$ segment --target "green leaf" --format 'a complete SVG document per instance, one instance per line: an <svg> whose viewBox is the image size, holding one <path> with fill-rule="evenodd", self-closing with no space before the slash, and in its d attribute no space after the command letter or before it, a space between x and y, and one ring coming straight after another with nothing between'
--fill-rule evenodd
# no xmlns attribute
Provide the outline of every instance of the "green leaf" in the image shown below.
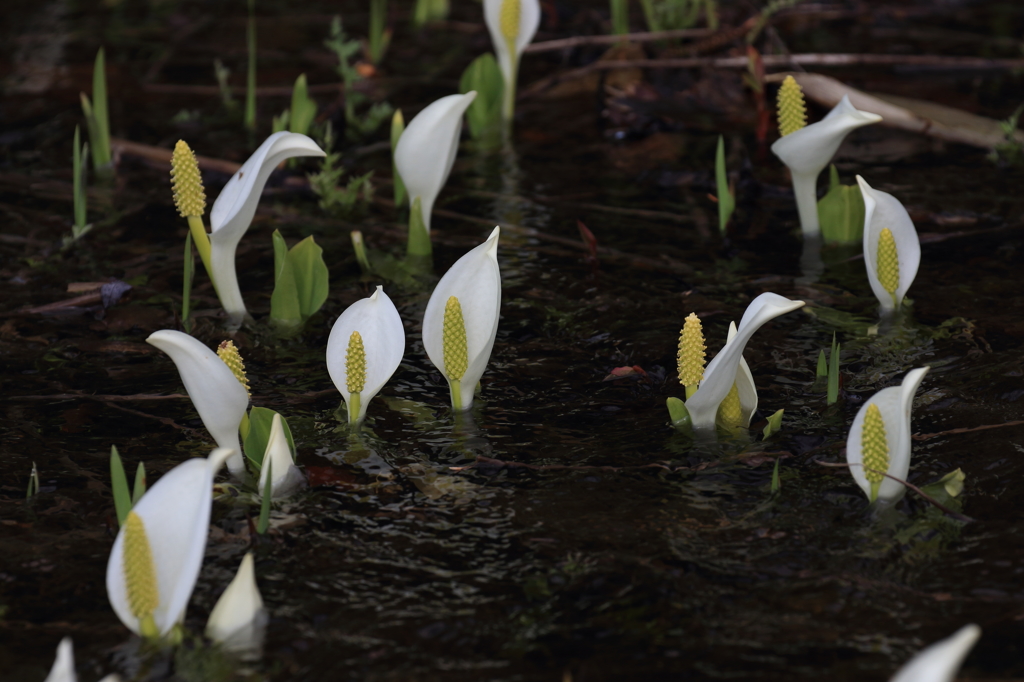
<svg viewBox="0 0 1024 682"><path fill-rule="evenodd" d="M819 353L816 370L816 377L828 377L828 366L824 349L821 349Z"/></svg>
<svg viewBox="0 0 1024 682"><path fill-rule="evenodd" d="M776 458L774 465L771 483L771 493L773 495L779 491L781 486L779 473L781 458Z"/></svg>
<svg viewBox="0 0 1024 682"><path fill-rule="evenodd" d="M88 144L81 146L79 126L76 125L73 142L73 191L74 227L81 231L86 228L87 212L87 200L85 188L85 166L88 155Z"/></svg>
<svg viewBox="0 0 1024 682"><path fill-rule="evenodd" d="M828 374L827 404L831 405L837 402L839 393L839 374L840 344L833 342L833 347L830 359Z"/></svg>
<svg viewBox="0 0 1024 682"><path fill-rule="evenodd" d="M248 58L247 65L246 98L244 116L244 126L250 130L255 130L256 124L256 86L257 80L256 76L257 64L257 39L254 12L254 0L248 0L247 46Z"/></svg>
<svg viewBox="0 0 1024 682"><path fill-rule="evenodd" d="M400 138L403 133L405 128L404 119L400 109L394 112L390 132L391 149L393 169L394 192L393 196L396 210L400 210L402 208L406 198L406 191L404 183L397 169L394 165L394 153Z"/></svg>
<svg viewBox="0 0 1024 682"><path fill-rule="evenodd" d="M275 285L271 300L271 307L270 320L276 325L287 328L298 327L302 322L302 317L298 291L292 265L289 256L287 246L279 231L275 230L273 234Z"/></svg>
<svg viewBox="0 0 1024 682"><path fill-rule="evenodd" d="M300 314L304 320L316 313L327 299L329 288L329 273L323 258L323 251L315 242L311 235L298 243L287 253L296 290ZM278 249L275 244L275 256Z"/></svg>
<svg viewBox="0 0 1024 682"><path fill-rule="evenodd" d="M862 193L857 185L840 185L838 172L833 164L830 168L830 187L828 192L818 203L819 221L823 238L828 243L856 244L862 241L865 211Z"/></svg>
<svg viewBox="0 0 1024 682"><path fill-rule="evenodd" d="M485 53L471 62L462 75L460 81L460 93L464 94L475 90L478 94L466 112L469 130L472 137L488 148L501 143L502 125L502 114L501 109L504 87L503 77L496 61L491 53Z"/></svg>
<svg viewBox="0 0 1024 682"><path fill-rule="evenodd" d="M666 406L668 410L673 427L684 432L690 432L692 429L692 421L687 409L683 401L675 397L669 397L666 401Z"/></svg>
<svg viewBox="0 0 1024 682"><path fill-rule="evenodd" d="M187 334L191 332L191 322L190 318L191 310L191 292L193 284L195 268L193 255L191 230L186 235L184 254L183 279L182 304L182 310L181 314L183 326Z"/></svg>
<svg viewBox="0 0 1024 682"><path fill-rule="evenodd" d="M112 446L110 458L111 486L119 525L123 525L128 514L132 508L132 500L129 490L124 468L116 446Z"/></svg>
<svg viewBox="0 0 1024 682"><path fill-rule="evenodd" d="M781 430L782 420L784 413L784 409L780 409L767 418L767 424L763 430L763 439L765 440L775 433Z"/></svg>
<svg viewBox="0 0 1024 682"><path fill-rule="evenodd" d="M301 74L296 80L293 89L290 112L290 131L296 133L307 134L317 112L316 102L309 97L308 92L307 80L305 74Z"/></svg>
<svg viewBox="0 0 1024 682"><path fill-rule="evenodd" d="M715 172L716 180L720 231L724 234L735 207L735 199L729 187L725 163L724 140L720 134L718 141L716 153Z"/></svg>
<svg viewBox="0 0 1024 682"><path fill-rule="evenodd" d="M93 78L92 111L94 115L97 135L93 138L90 131L90 137L93 144L93 154L94 164L97 169L108 166L111 162L110 132L107 97L104 48L98 50L95 60Z"/></svg>
<svg viewBox="0 0 1024 682"><path fill-rule="evenodd" d="M140 462L137 468L132 495L132 506L138 503L139 499L145 494L147 488L146 479L146 473L144 463Z"/></svg>
<svg viewBox="0 0 1024 682"><path fill-rule="evenodd" d="M244 438L243 447L246 457L254 465L253 469L258 472L262 465L263 458L267 448L273 417L277 412L268 408L254 407L248 412L249 429ZM296 450L294 441L287 421L282 415L282 426L294 460Z"/></svg>
<svg viewBox="0 0 1024 682"><path fill-rule="evenodd" d="M269 525L269 518L273 475L272 466L272 461L268 465L268 470L266 479L262 493L260 514L257 525L257 533L261 534L265 534Z"/></svg>

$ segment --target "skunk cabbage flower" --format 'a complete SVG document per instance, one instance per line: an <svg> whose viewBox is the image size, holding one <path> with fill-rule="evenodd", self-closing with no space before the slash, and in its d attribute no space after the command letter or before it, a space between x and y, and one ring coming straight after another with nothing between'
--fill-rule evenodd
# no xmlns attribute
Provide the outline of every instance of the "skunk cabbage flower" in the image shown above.
<svg viewBox="0 0 1024 682"><path fill-rule="evenodd" d="M725 398L720 405L716 419L718 424L726 428L748 428L758 405L758 396L750 368L741 354L734 384ZM732 342L737 333L735 322L730 322L726 346Z"/></svg>
<svg viewBox="0 0 1024 682"><path fill-rule="evenodd" d="M210 255L211 275L221 302L233 326L239 326L247 313L238 284L235 267L235 254L238 243L251 223L264 187L272 171L283 161L289 158L304 156L325 156L324 152L308 137L299 133L279 132L270 136L230 179L214 203L210 213Z"/></svg>
<svg viewBox="0 0 1024 682"><path fill-rule="evenodd" d="M804 236L816 236L820 234L817 209L816 183L818 175L827 166L847 134L857 128L878 122L883 119L875 114L858 110L851 104L848 97L844 96L842 100L819 122L799 128L783 136L772 145L771 149L790 169L802 229Z"/></svg>
<svg viewBox="0 0 1024 682"><path fill-rule="evenodd" d="M510 127L514 112L516 85L519 61L524 48L531 42L539 26L541 16L539 0L484 0L484 19L490 33L504 82L503 105L502 111L507 131Z"/></svg>
<svg viewBox="0 0 1024 682"><path fill-rule="evenodd" d="M501 278L496 256L500 228L496 227L485 242L470 251L457 261L440 280L430 298L425 311L422 330L424 347L431 361L447 379L450 387L453 410L465 410L471 407L475 388L486 367L496 336L501 300Z"/></svg>
<svg viewBox="0 0 1024 682"><path fill-rule="evenodd" d="M735 334L704 370L704 377L697 391L684 404L691 418L694 431L713 432L720 407L735 387L740 394L740 421L745 420L747 426L756 406L756 393L753 388L752 377L748 382L749 368L744 376L740 370L743 352L752 335L763 325L774 318L802 307L804 301L794 301L773 293L763 293L753 300L746 309Z"/></svg>
<svg viewBox="0 0 1024 682"><path fill-rule="evenodd" d="M970 624L963 627L951 636L932 645L920 652L899 670L890 682L953 682L963 661L980 636L981 630L976 624Z"/></svg>
<svg viewBox="0 0 1024 682"><path fill-rule="evenodd" d="M258 487L261 494L266 485L268 476L272 476L271 484L271 498L284 496L290 493L303 482L302 474L294 464L294 456L285 434L281 415L275 412L273 416L266 449L263 456Z"/></svg>
<svg viewBox="0 0 1024 682"><path fill-rule="evenodd" d="M363 420L369 402L392 376L403 358L405 349L405 337L403 324L396 308L381 286L377 286L376 291L369 297L356 302L346 309L334 324L327 345L326 357L329 374L347 404L349 423L357 423Z"/></svg>
<svg viewBox="0 0 1024 682"><path fill-rule="evenodd" d="M452 169L457 152L464 113L476 96L475 90L465 94L442 97L429 105L413 118L400 137L394 151L394 165L406 187L410 203L410 226L408 253L414 256L427 256L431 255L430 234L430 223L432 208Z"/></svg>
<svg viewBox="0 0 1024 682"><path fill-rule="evenodd" d="M70 637L64 637L60 642L57 649L57 654L53 665L47 677L44 682L77 682L77 678L74 666L73 645Z"/></svg>
<svg viewBox="0 0 1024 682"><path fill-rule="evenodd" d="M213 478L232 450L217 448L206 458L195 458L180 464L165 474L146 492L129 513L115 540L108 563L106 581L109 600L117 616L133 632L150 639L158 639L167 635L174 626L182 621L204 557L211 511Z"/></svg>
<svg viewBox="0 0 1024 682"><path fill-rule="evenodd" d="M909 471L911 452L911 415L913 398L929 367L913 369L906 376L900 386L882 389L863 404L851 425L847 441L847 458L852 476L872 502L879 499L887 503L897 502L905 492L905 485L883 475L888 474L905 481Z"/></svg>
<svg viewBox="0 0 1024 682"><path fill-rule="evenodd" d="M244 462L242 457L238 430L249 403L248 390L228 365L202 342L187 334L173 330L163 330L152 333L146 341L166 353L176 365L186 390L205 426L220 448L226 448L233 451L227 466L233 475L240 476L244 473Z"/></svg>
<svg viewBox="0 0 1024 682"><path fill-rule="evenodd" d="M266 618L263 602L255 580L253 555L247 551L234 578L219 598L209 617L205 631L208 638L223 645L227 650L258 650L261 644Z"/></svg>
<svg viewBox="0 0 1024 682"><path fill-rule="evenodd" d="M863 234L863 249L868 278L872 289L879 301L884 314L890 313L899 308L907 291L915 278L919 265L921 252L919 239L908 213L899 200L887 193L871 188L859 174L857 178L865 204L865 222Z"/></svg>

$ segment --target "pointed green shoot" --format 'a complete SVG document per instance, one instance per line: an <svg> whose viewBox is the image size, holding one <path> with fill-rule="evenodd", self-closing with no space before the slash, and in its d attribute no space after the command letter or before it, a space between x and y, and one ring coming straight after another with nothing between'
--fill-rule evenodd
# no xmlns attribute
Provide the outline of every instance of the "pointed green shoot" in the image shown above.
<svg viewBox="0 0 1024 682"><path fill-rule="evenodd" d="M328 270L323 260L322 251L311 236L301 241L289 250L279 231L275 230L273 237L275 260L275 286L271 301L271 322L277 326L285 329L298 327L309 317L318 311L326 300L329 286Z"/></svg>
<svg viewBox="0 0 1024 682"><path fill-rule="evenodd" d="M771 489L770 491L772 495L776 494L780 489L780 477L779 473L781 458L776 458L774 465L771 483Z"/></svg>
<svg viewBox="0 0 1024 682"><path fill-rule="evenodd" d="M404 183L397 169L394 165L394 152L398 144L400 138L404 131L405 127L404 119L401 110L397 109L393 114L390 132L391 149L393 170L394 194L394 201L396 210L400 210L404 204L406 197L406 191Z"/></svg>
<svg viewBox="0 0 1024 682"><path fill-rule="evenodd" d="M267 408L259 407L253 407L248 414L249 429L244 438L243 448L247 459L254 465L253 469L258 471L261 467L264 455L266 451L275 411ZM295 444L287 421L282 415L282 425L285 436L291 450L295 453Z"/></svg>
<svg viewBox="0 0 1024 682"><path fill-rule="evenodd" d="M302 324L302 318L298 290L291 260L288 256L287 244L279 231L275 229L273 236L275 284L271 299L271 306L270 319L274 325L283 328L296 328Z"/></svg>
<svg viewBox="0 0 1024 682"><path fill-rule="evenodd" d="M186 333L191 333L192 324L190 319L191 311L191 294L194 278L195 266L192 245L192 235L190 230L186 236L184 253L182 304L181 316L183 327Z"/></svg>
<svg viewBox="0 0 1024 682"><path fill-rule="evenodd" d="M666 406L668 410L673 427L681 431L689 433L692 429L692 422L688 411L683 401L675 397L669 397L666 401Z"/></svg>
<svg viewBox="0 0 1024 682"><path fill-rule="evenodd" d="M111 446L110 460L111 486L119 525L123 525L132 507L132 501L124 468L116 446Z"/></svg>
<svg viewBox="0 0 1024 682"><path fill-rule="evenodd" d="M269 524L269 517L272 494L272 483L273 479L272 462L268 462L268 470L267 475L262 493L260 513L256 528L258 534L262 535L267 532Z"/></svg>
<svg viewBox="0 0 1024 682"><path fill-rule="evenodd" d="M720 134L717 146L715 168L720 231L724 234L735 207L735 198L729 186L725 162L724 139Z"/></svg>
<svg viewBox="0 0 1024 682"><path fill-rule="evenodd" d="M835 404L838 400L839 390L839 368L840 354L841 350L840 345L833 340L833 346L831 354L828 375L827 398L827 405Z"/></svg>
<svg viewBox="0 0 1024 682"><path fill-rule="evenodd" d="M429 234L423 219L422 209L420 200L417 196L410 209L409 228L407 247L407 256L416 258L427 259L432 258L432 247Z"/></svg>
<svg viewBox="0 0 1024 682"><path fill-rule="evenodd" d="M317 110L317 103L309 97L306 75L302 73L296 80L293 88L290 112L290 120L287 125L290 132L304 134L308 134L311 125L316 116Z"/></svg>
<svg viewBox="0 0 1024 682"><path fill-rule="evenodd" d="M39 477L35 461L33 463L26 494L26 500L30 500L31 498L39 493Z"/></svg>
<svg viewBox="0 0 1024 682"><path fill-rule="evenodd" d="M132 498L132 505L134 506L145 493L147 488L146 479L146 471L144 465L144 463L140 462L137 468L133 489Z"/></svg>
<svg viewBox="0 0 1024 682"><path fill-rule="evenodd" d="M504 87L504 80L497 62L492 53L486 53L472 61L460 77L460 94L476 91L477 95L466 112L470 134L483 148L491 148L500 145L502 132L502 106Z"/></svg>
<svg viewBox="0 0 1024 682"><path fill-rule="evenodd" d="M93 77L92 107L91 113L95 123L95 138L93 134L93 126L90 125L90 139L92 143L94 167L98 170L105 169L110 165L112 157L110 139L110 134L104 49L101 47L98 51L95 59ZM86 118L90 118L87 113Z"/></svg>
<svg viewBox="0 0 1024 682"><path fill-rule="evenodd" d="M822 238L829 243L854 244L862 242L865 217L865 207L862 193L857 185L841 185L835 164L830 166L830 187L828 192L818 203L818 214Z"/></svg>
<svg viewBox="0 0 1024 682"><path fill-rule="evenodd" d="M247 82L244 122L245 127L250 130L255 130L256 126L256 68L257 64L256 57L256 28L254 12L254 0L248 0L248 9L247 40L248 57Z"/></svg>
<svg viewBox="0 0 1024 682"><path fill-rule="evenodd" d="M623 35L629 33L629 25L628 0L610 0L610 7L612 30L613 35Z"/></svg>
<svg viewBox="0 0 1024 682"><path fill-rule="evenodd" d="M87 199L85 185L85 168L88 156L88 144L82 145L80 141L80 127L76 125L73 143L73 198L74 216L73 235L75 239L85 234L89 227L86 222L87 218Z"/></svg>
<svg viewBox="0 0 1024 682"><path fill-rule="evenodd" d="M816 378L828 377L828 365L824 349L821 349L819 353L816 370Z"/></svg>
<svg viewBox="0 0 1024 682"><path fill-rule="evenodd" d="M767 423L763 430L763 439L766 440L772 435L780 430L782 425L782 420L784 413L784 409L780 409L767 418Z"/></svg>
<svg viewBox="0 0 1024 682"><path fill-rule="evenodd" d="M368 56L374 65L380 64L390 42L391 32L386 29L387 9L387 0L370 0L370 20L368 42Z"/></svg>
<svg viewBox="0 0 1024 682"><path fill-rule="evenodd" d="M372 267L369 262L364 241L361 231L353 230L350 234L355 256L363 274L367 275L373 272Z"/></svg>

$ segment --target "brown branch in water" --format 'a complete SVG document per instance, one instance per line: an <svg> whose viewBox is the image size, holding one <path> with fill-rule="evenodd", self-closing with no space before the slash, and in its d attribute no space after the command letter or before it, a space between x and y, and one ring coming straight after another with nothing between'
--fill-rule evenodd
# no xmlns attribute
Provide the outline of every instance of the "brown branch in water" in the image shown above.
<svg viewBox="0 0 1024 682"><path fill-rule="evenodd" d="M849 468L852 466L861 466L865 471L879 474L896 481L904 485L917 493L925 500L945 513L957 519L968 523L977 521L975 519L950 509L943 505L916 486L904 480L877 469L869 467L864 467L863 464L853 463L833 463L823 462L813 458L811 461L822 466L841 468Z"/></svg>
<svg viewBox="0 0 1024 682"><path fill-rule="evenodd" d="M171 426L176 429L190 433L194 433L193 429L179 425L172 419L165 417L161 417L121 406L114 402L109 402L108 405L113 408L138 416L155 420L165 425Z"/></svg>
<svg viewBox="0 0 1024 682"><path fill-rule="evenodd" d="M495 459L477 454L476 463L461 467L449 467L449 469L458 472L473 469L483 464L505 468L521 468L538 471L592 470L613 472L654 468L661 469L669 472L688 471L690 467L681 466L674 468L664 464L656 463L651 463L643 465L617 467L605 465L539 465L517 462L512 462Z"/></svg>
<svg viewBox="0 0 1024 682"><path fill-rule="evenodd" d="M915 440L923 441L940 436L967 433L998 428L1012 426L1017 426L1024 425L1024 420L1018 420L1016 421L1011 421L999 424L992 424L975 427L962 427L940 432L925 434L915 434L911 437Z"/></svg>
<svg viewBox="0 0 1024 682"><path fill-rule="evenodd" d="M140 157L156 163L165 164L170 168L172 150L134 142L120 138L111 138L111 145L114 155L123 154ZM232 175L241 168L241 164L236 163L225 160L202 156L196 156L197 161L200 168Z"/></svg>
<svg viewBox="0 0 1024 682"><path fill-rule="evenodd" d="M706 29L678 29L652 32L641 32L618 35L602 35L580 36L533 43L523 49L523 54L554 51L592 45L612 45L622 42L649 42L661 40L702 38L714 34L714 30Z"/></svg>
<svg viewBox="0 0 1024 682"><path fill-rule="evenodd" d="M1024 68L1024 59L995 59L938 55L843 54L809 53L788 55L763 55L762 59L765 67L818 66L917 66L964 70L1007 70ZM657 68L672 69L695 68L742 69L748 68L748 58L744 56L732 57L697 57L639 60L618 60L598 61L582 67L543 78L522 89L519 96L520 100L537 95L559 83L582 78L595 71L631 68Z"/></svg>

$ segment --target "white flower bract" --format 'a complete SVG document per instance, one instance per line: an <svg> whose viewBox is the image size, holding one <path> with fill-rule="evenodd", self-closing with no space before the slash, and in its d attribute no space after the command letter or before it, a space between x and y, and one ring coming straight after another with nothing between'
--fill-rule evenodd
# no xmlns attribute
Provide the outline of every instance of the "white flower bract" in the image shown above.
<svg viewBox="0 0 1024 682"><path fill-rule="evenodd" d="M865 205L865 223L863 233L863 252L869 283L881 306L883 313L891 313L901 304L919 269L921 254L920 240L910 216L900 201L890 194L871 188L859 174L857 179ZM894 294L890 294L880 282L878 271L878 247L880 235L883 229L889 229L895 242L899 266L899 283Z"/></svg>

